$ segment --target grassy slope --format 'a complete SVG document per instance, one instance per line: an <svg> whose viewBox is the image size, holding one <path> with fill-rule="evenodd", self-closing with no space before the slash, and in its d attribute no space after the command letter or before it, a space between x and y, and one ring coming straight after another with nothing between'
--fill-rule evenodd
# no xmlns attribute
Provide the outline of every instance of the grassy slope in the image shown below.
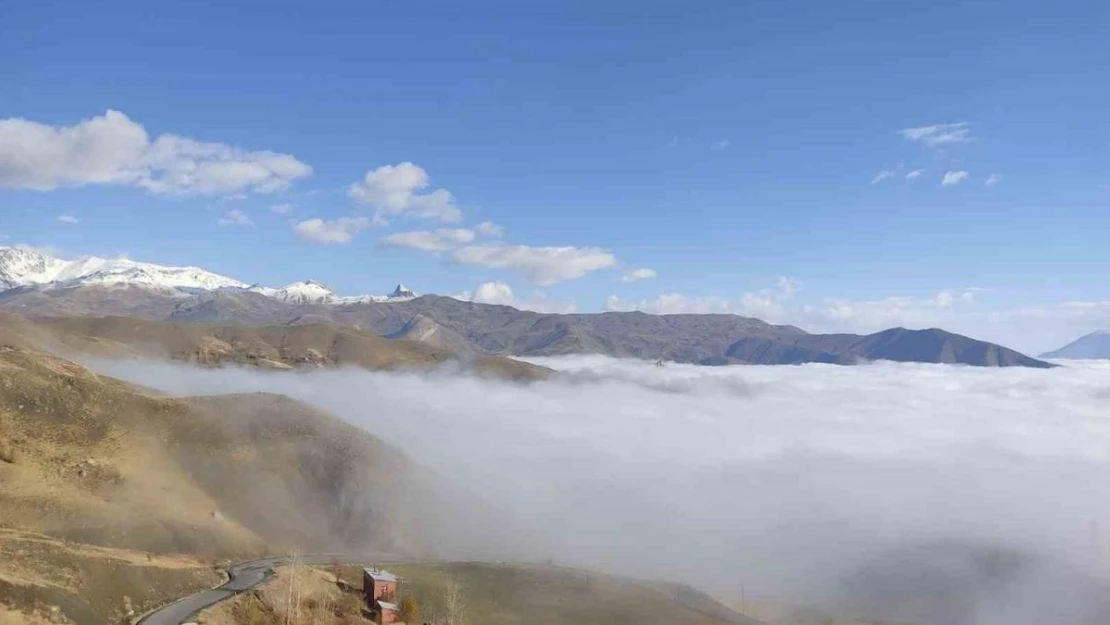
<svg viewBox="0 0 1110 625"><path fill-rule="evenodd" d="M69 543L50 536L0 529L0 623L33 624L67 620L77 623L125 623L129 612L136 615L201 588L219 584L224 577L211 566L191 557L158 555L136 551Z"/></svg>
<svg viewBox="0 0 1110 625"><path fill-rule="evenodd" d="M444 612L441 600L445 579L458 579L464 597L465 618L462 622L473 625L612 625L658 623L674 625L721 625L720 621L684 606L675 600L671 588L664 585L604 575L581 570L542 566L466 563L430 565L390 565L387 569L402 576L401 595L414 597L422 607L419 622L443 622ZM202 612L198 620L203 625L257 625L252 618L258 614L286 616L290 597L302 596L300 617L295 624L336 625L358 621L348 617L349 611L330 609L349 602L349 595L334 583L330 572L303 568L295 574L285 571L259 591L244 595ZM356 567L344 567L343 577L357 588L361 586L361 574ZM316 609L320 606L330 606L323 615ZM308 599L312 609L303 607Z"/></svg>
<svg viewBox="0 0 1110 625"><path fill-rule="evenodd" d="M294 566L278 569L274 578L260 587L202 611L197 618L198 625L268 625L275 623L290 625L360 625L372 622L362 610L363 603L360 586L339 586L333 574L320 568Z"/></svg>
<svg viewBox="0 0 1110 625"><path fill-rule="evenodd" d="M158 396L119 381L97 375L71 362L30 349L0 345L0 446L10 449L10 458L0 461L0 530L32 532L64 540L58 549L71 555L92 545L160 554L202 554L203 561L215 557L240 558L292 549L323 551L339 548L417 551L421 542L405 521L405 507L393 504L393 496L413 472L405 456L368 434L289 399L270 395L247 395L183 400ZM88 605L122 602L120 592L94 583L106 579L94 571L108 571L123 584L142 586L142 573L128 578L135 569L89 568L89 583L61 591L0 555L8 569L0 569L0 603L28 609L47 599L87 614ZM166 596L183 593L206 585L187 580L166 581ZM59 558L56 574L69 579L77 565Z"/></svg>
<svg viewBox="0 0 1110 625"><path fill-rule="evenodd" d="M391 566L389 570L401 576L403 593L415 597L423 607L425 618L444 611L441 600L445 578L455 577L461 584L465 598L468 622L495 625L526 623L537 625L628 625L659 622L674 625L707 625L723 622L688 608L675 600L673 587L663 584L639 581L581 570L557 567L471 563Z"/></svg>
<svg viewBox="0 0 1110 625"><path fill-rule="evenodd" d="M437 367L456 359L456 355L447 349L415 340L389 339L353 328L326 323L270 326L176 324L122 317L85 317L81 318L44 319L33 325L21 321L25 337L41 339L48 337L56 346L81 353L109 356L136 356L168 358L208 365L234 363L279 369L292 367L353 365L373 370L422 369ZM551 372L545 368L498 356L484 356L472 365L480 373L521 380L540 379ZM18 322L0 318L0 325L11 325Z"/></svg>
<svg viewBox="0 0 1110 625"><path fill-rule="evenodd" d="M0 346L0 431L16 453L15 463L0 463L0 525L44 532L76 540L168 552L205 552L250 555L279 546L326 549L340 544L400 548L408 537L392 533L390 496L408 476L409 462L400 452L352 426L286 398L260 394L183 400L155 396L116 380L99 376L73 363L30 350ZM353 496L357 494L376 497L372 509Z"/></svg>

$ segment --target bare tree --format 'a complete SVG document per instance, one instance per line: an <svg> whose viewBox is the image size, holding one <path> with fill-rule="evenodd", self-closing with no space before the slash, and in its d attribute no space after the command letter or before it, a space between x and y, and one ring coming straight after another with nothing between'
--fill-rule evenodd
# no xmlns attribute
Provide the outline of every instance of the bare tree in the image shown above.
<svg viewBox="0 0 1110 625"><path fill-rule="evenodd" d="M330 569L335 579L335 584L340 584L342 581L342 567L339 561L338 557L332 557L330 564Z"/></svg>
<svg viewBox="0 0 1110 625"><path fill-rule="evenodd" d="M301 597L302 593L298 579L299 575L298 556L295 552L290 555L289 562L286 568L288 575L288 583L285 616L285 625L296 625L299 619Z"/></svg>
<svg viewBox="0 0 1110 625"><path fill-rule="evenodd" d="M465 600L461 583L453 576L447 576L444 578L442 598L443 608L445 613L443 617L443 625L465 625L466 609Z"/></svg>

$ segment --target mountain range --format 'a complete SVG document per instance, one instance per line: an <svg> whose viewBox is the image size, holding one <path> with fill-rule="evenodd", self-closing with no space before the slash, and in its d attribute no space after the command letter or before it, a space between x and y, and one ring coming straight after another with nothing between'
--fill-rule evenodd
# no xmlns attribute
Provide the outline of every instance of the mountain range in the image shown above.
<svg viewBox="0 0 1110 625"><path fill-rule="evenodd" d="M64 260L40 251L26 248L0 247L0 291L23 287L32 290L50 290L92 286L119 287L141 287L167 295L186 297L199 292L226 289L257 293L276 300L291 303L343 304L410 299L416 295L401 283L388 295L339 296L321 283L311 280L291 283L279 288L252 285L196 267L172 267L134 261L126 258L109 259L90 257L74 260Z"/></svg>
<svg viewBox="0 0 1110 625"><path fill-rule="evenodd" d="M408 339L443 348L463 357L489 355L533 357L572 354L597 354L708 365L829 363L852 364L874 360L947 363L981 366L1021 366L1047 368L1052 365L1007 348L935 328L919 330L895 328L872 334L811 334L799 328L736 315L652 315L639 312L612 312L593 314L547 314L432 295L419 296L400 285L388 296L339 296L315 281L298 282L279 289L250 285L194 267L166 267L127 260L87 259L67 262L36 251L0 247L0 310L28 317L123 316L185 324L307 325L323 323L339 324L393 339Z"/></svg>
<svg viewBox="0 0 1110 625"><path fill-rule="evenodd" d="M1041 354L1041 358L1066 359L1110 359L1110 330L1100 330L1083 336L1076 340L1056 350Z"/></svg>

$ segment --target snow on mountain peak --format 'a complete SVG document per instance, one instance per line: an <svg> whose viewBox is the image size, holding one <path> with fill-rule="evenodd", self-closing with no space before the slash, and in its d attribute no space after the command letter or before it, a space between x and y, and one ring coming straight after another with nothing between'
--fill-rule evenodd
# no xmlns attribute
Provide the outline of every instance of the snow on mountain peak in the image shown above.
<svg viewBox="0 0 1110 625"><path fill-rule="evenodd" d="M388 296L390 299L415 298L415 293L404 285L402 284L398 284L392 293Z"/></svg>
<svg viewBox="0 0 1110 625"><path fill-rule="evenodd" d="M64 262L32 249L24 248L0 247L0 288L7 289L32 284L39 284L51 281L64 269Z"/></svg>
<svg viewBox="0 0 1110 625"><path fill-rule="evenodd" d="M138 262L123 258L109 259L90 257L73 260L63 260L38 251L25 248L0 247L0 287L5 289L23 286L43 286L62 287L96 285L110 286L135 285L161 289L195 289L210 290L229 287L245 287L245 283L194 267L172 267Z"/></svg>
<svg viewBox="0 0 1110 625"><path fill-rule="evenodd" d="M289 303L330 303L336 296L332 290L320 283L312 280L306 280L289 284L268 294L270 296Z"/></svg>
<svg viewBox="0 0 1110 625"><path fill-rule="evenodd" d="M294 282L277 289L258 285L251 285L195 267L172 267L134 261L124 258L108 259L91 257L74 260L64 260L40 251L22 247L0 247L0 291L18 287L29 287L45 289L85 286L137 286L170 292L179 295L187 295L196 290L213 291L227 288L246 290L292 304L327 304L336 305L371 302L385 302L412 299L416 294L400 283L390 295L340 296L326 286L314 280Z"/></svg>

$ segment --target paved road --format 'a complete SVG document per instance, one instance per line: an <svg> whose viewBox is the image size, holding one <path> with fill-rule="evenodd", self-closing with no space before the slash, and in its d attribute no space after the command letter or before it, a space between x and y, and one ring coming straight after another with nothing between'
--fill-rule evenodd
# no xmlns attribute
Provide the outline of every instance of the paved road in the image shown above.
<svg viewBox="0 0 1110 625"><path fill-rule="evenodd" d="M199 592L148 614L138 621L138 625L178 625L187 621L199 611L251 588L267 580L274 574L273 569L288 563L288 558L268 558L237 564L228 569L229 581L217 588Z"/></svg>
<svg viewBox="0 0 1110 625"><path fill-rule="evenodd" d="M219 602L251 589L272 577L275 568L289 564L291 560L287 556L261 559L238 564L228 567L229 581L219 587L193 594L148 614L137 621L137 625L179 625L190 621L198 612ZM706 594L689 586L678 585L676 599L687 607L701 612L722 621L736 625L766 625L762 622L724 606ZM310 555L297 557L298 564L311 565L324 565L334 563L349 564L413 562L409 559L387 556L367 556L355 558L348 556L326 555Z"/></svg>
<svg viewBox="0 0 1110 625"><path fill-rule="evenodd" d="M288 556L261 559L238 564L228 567L229 581L216 588L199 592L181 599L173 603L149 613L137 621L137 625L178 625L190 621L198 612L219 602L251 589L267 580L274 575L275 568L289 564L291 560ZM398 562L398 558L369 556L356 558L324 554L320 555L299 556L297 560L298 564L311 565L324 565L336 562L342 564L357 564L371 562Z"/></svg>

